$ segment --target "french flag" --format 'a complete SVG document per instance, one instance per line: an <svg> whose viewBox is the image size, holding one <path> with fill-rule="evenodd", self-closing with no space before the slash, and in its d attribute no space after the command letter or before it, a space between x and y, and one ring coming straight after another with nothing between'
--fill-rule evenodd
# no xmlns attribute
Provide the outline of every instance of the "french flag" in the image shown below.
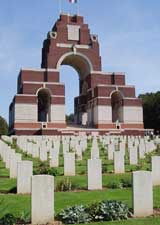
<svg viewBox="0 0 160 225"><path fill-rule="evenodd" d="M70 3L77 3L77 0L69 0Z"/></svg>

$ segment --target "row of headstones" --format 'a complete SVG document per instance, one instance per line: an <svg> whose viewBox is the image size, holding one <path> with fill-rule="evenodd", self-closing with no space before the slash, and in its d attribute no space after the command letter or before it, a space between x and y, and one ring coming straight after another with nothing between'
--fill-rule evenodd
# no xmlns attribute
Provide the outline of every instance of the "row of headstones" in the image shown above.
<svg viewBox="0 0 160 225"><path fill-rule="evenodd" d="M45 161L47 160L48 152L49 154L49 158L51 162L51 167L54 166L54 158L58 158L59 154L60 142L60 140L51 140L51 139L47 141L46 140L42 140L38 142L34 143L33 139L27 139L23 137L17 137L17 145L25 152L32 155L33 158L40 158L41 161ZM67 139L63 139L63 154L68 153L71 148L75 153L77 157L77 160L82 160L82 154L85 150L87 147L87 139L85 138L81 139L76 137L71 137L71 140ZM53 158L53 163L52 161Z"/></svg>
<svg viewBox="0 0 160 225"><path fill-rule="evenodd" d="M17 178L17 189L18 193L30 193L30 178L33 174L33 163L30 161L21 161L21 155L16 153L15 152L14 150L10 149L9 148L5 143L1 142L0 146L0 154L2 158L10 170L10 177L13 178ZM102 189L102 161L99 159L89 159L88 162L88 190L91 190ZM74 176L75 174L75 154L73 153L66 153L64 159L64 167L65 175L68 176ZM160 185L160 156L153 156L152 159L152 173L153 185ZM115 152L115 159L114 163L115 171L119 172L121 170L124 163L122 165L122 159L121 156L123 155L118 153L120 152ZM6 148L3 147L5 146Z"/></svg>
<svg viewBox="0 0 160 225"><path fill-rule="evenodd" d="M0 140L0 155L2 159L2 160L5 164L5 166L8 170L9 168L9 174L10 178L17 178L17 163L22 161L22 155L20 153L16 153L14 149L11 149L11 147L7 145L7 144Z"/></svg>
<svg viewBox="0 0 160 225"><path fill-rule="evenodd" d="M33 176L31 179L31 206L32 224L45 224L54 221L54 178L53 176L43 175L39 175L37 176ZM151 172L145 171L139 171L137 172L133 172L133 189L132 200L134 216L137 217L145 217L149 216L153 214L153 193L152 176Z"/></svg>
<svg viewBox="0 0 160 225"><path fill-rule="evenodd" d="M119 173L125 173L125 159L124 161L125 153L125 145L123 142L123 149L121 146L120 151L115 151L115 148L113 148L113 144L110 144L108 148L108 158L113 160L114 158L114 173L118 174ZM74 176L75 174L75 153L69 153L69 148L67 152L63 150L64 162L64 175L67 176ZM53 167L58 167L59 165L59 149L60 143L55 141L54 145L55 149L51 148L49 154L50 152L50 166ZM129 154L130 164L135 165L137 165L138 161L138 152L136 147L132 147L131 149L130 147ZM99 150L97 140L95 137L93 140L91 151L91 159L99 159ZM44 160L47 160L47 151L42 148L41 155L46 155ZM82 149L79 149L79 160L82 160ZM69 137L67 140L64 138L65 143L63 143L63 146L67 146L68 141L69 143ZM10 155L11 152L12 154L14 150L10 151L6 151L6 155ZM8 163L6 163L6 167L8 168ZM16 156L21 157L17 153ZM14 164L14 169L15 167L15 162ZM13 175L10 176L13 177Z"/></svg>
<svg viewBox="0 0 160 225"><path fill-rule="evenodd" d="M12 136L17 138L17 142L22 148L23 149L30 154L33 154L34 157L38 157L39 153L37 149L38 148L48 151L52 148L55 143L56 142L60 143L61 140L62 142L64 147L63 148L63 152L68 152L70 147L72 149L77 149L77 153L79 151L78 147L81 146L83 152L86 149L87 145L87 139L91 139L93 137L89 136L51 136ZM104 147L107 145L109 149L116 150L124 150L127 142L129 149L134 147L139 149L139 152L140 158L143 158L146 152L147 153L153 151L156 147L155 143L157 143L159 139L157 136L155 140L150 140L147 136L143 138L142 137L126 136L99 136L100 141L102 142ZM44 156L40 154L41 160L44 161L46 160L46 155ZM7 140L10 137L6 137ZM77 142L80 141L80 144ZM29 142L26 140L30 140ZM120 140L120 144L118 143ZM33 151L31 150L36 149ZM93 138L96 139L96 137Z"/></svg>
<svg viewBox="0 0 160 225"><path fill-rule="evenodd" d="M93 159L89 160L88 161L88 188L89 190L102 189L102 163L100 159L96 159L92 160ZM151 166L152 164L152 169L151 173L152 175L153 185L160 185L160 156L152 156L152 161ZM116 152L115 157L114 166L114 170L118 173L123 173L124 171L124 162L122 162L124 158L122 158L122 154L118 152ZM93 175L94 173L94 177Z"/></svg>
<svg viewBox="0 0 160 225"><path fill-rule="evenodd" d="M114 172L117 173L125 173L125 164L124 160L125 154L125 143L121 141L120 145L120 149L119 151L115 151L115 145L113 144L109 144L108 147L108 159L114 159ZM63 149L64 163L64 175L69 176L74 176L75 174L75 153L69 153L69 148L67 147L66 149L66 147L70 140L69 138L62 137L63 141L64 141L63 145L65 149L64 151ZM50 166L53 167L58 167L59 165L59 150L60 142L55 142L54 144L54 148L50 148L50 158L49 156L50 162ZM133 165L137 165L138 161L138 150L136 146L132 146L129 150L129 154L130 164ZM97 140L95 137L93 140L91 151L91 159L99 159L99 150ZM47 151L43 147L41 151L40 150L40 155L47 160ZM78 152L78 159L82 161L82 154L83 150L79 148L79 153L78 149L76 153ZM111 137L109 137L113 139L112 140L118 140L117 136L116 138ZM122 141L122 139L127 139L124 137L120 137ZM35 149L32 151L35 152ZM153 150L152 148L150 151ZM31 143L33 142L28 142Z"/></svg>
<svg viewBox="0 0 160 225"><path fill-rule="evenodd" d="M50 176L32 176L33 166L32 162L22 161L17 163L17 189L18 193L30 193L32 189L32 224L47 222L54 218L53 211L54 213L54 197L53 193L54 187L54 178ZM153 173L157 176L159 183L160 181L160 167L160 157L153 157L153 161L154 171L150 172L145 172L141 171L133 173L133 198L134 216L147 216L153 214L153 199L152 180L154 178ZM100 160L88 160L88 190L102 189L102 183L101 164ZM42 205L45 206L43 209Z"/></svg>

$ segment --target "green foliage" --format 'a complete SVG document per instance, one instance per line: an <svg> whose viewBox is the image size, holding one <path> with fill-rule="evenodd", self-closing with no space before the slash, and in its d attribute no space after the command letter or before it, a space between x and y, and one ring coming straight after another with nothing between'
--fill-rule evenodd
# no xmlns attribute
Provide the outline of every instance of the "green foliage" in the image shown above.
<svg viewBox="0 0 160 225"><path fill-rule="evenodd" d="M78 189L78 185L75 184L68 178L61 180L58 182L57 183L55 189L55 190L60 192L71 191L77 189Z"/></svg>
<svg viewBox="0 0 160 225"><path fill-rule="evenodd" d="M152 152L150 152L145 154L145 159L146 163L151 163L152 156L153 156L157 155L157 151L156 150Z"/></svg>
<svg viewBox="0 0 160 225"><path fill-rule="evenodd" d="M33 174L36 175L43 174L55 176L59 175L59 174L57 170L58 169L52 168L51 168L48 166L40 166L36 168L34 168Z"/></svg>
<svg viewBox="0 0 160 225"><path fill-rule="evenodd" d="M147 128L154 129L158 131L160 128L160 91L159 91L155 93L148 93L140 95L139 98L143 99L142 100L143 105L144 119L144 124L145 128Z"/></svg>
<svg viewBox="0 0 160 225"><path fill-rule="evenodd" d="M106 221L121 220L128 219L131 214L129 209L127 205L119 201L112 200L110 201L103 201L99 203L95 203L91 205L88 209L88 211L92 218L92 221Z"/></svg>
<svg viewBox="0 0 160 225"><path fill-rule="evenodd" d="M121 179L120 183L121 181L121 187L124 188L128 188L132 187L132 181L130 177L129 178L125 178Z"/></svg>
<svg viewBox="0 0 160 225"><path fill-rule="evenodd" d="M89 213L87 213L86 207L82 205L78 206L68 207L67 209L63 210L57 215L57 219L61 221L66 224L73 224L86 223L91 221L91 217L90 217Z"/></svg>
<svg viewBox="0 0 160 225"><path fill-rule="evenodd" d="M0 116L0 135L8 135L8 125L6 121L3 117Z"/></svg>
<svg viewBox="0 0 160 225"><path fill-rule="evenodd" d="M117 189L122 187L120 182L118 182L114 180L112 181L111 181L107 184L107 188L113 189Z"/></svg>
<svg viewBox="0 0 160 225"><path fill-rule="evenodd" d="M131 177L125 177L123 178L118 180L114 180L114 179L109 182L108 181L107 188L116 189L120 188L120 189L124 188L128 188L132 187L132 182Z"/></svg>
<svg viewBox="0 0 160 225"><path fill-rule="evenodd" d="M5 214L0 220L0 224L7 225L13 225L17 223L20 224L27 224L31 222L31 216L29 212L30 211L23 211L20 216L19 218L18 218L13 215L9 213Z"/></svg>
<svg viewBox="0 0 160 225"><path fill-rule="evenodd" d="M16 217L11 214L7 214L0 219L0 224L7 225L11 225L15 224L17 220Z"/></svg>
<svg viewBox="0 0 160 225"><path fill-rule="evenodd" d="M64 179L66 180L61 180L57 183L56 187L56 191L71 191L72 189L72 184L70 180L68 179Z"/></svg>
<svg viewBox="0 0 160 225"><path fill-rule="evenodd" d="M17 138L13 138L12 141L11 147L14 149L18 148L17 147Z"/></svg>
<svg viewBox="0 0 160 225"><path fill-rule="evenodd" d="M113 200L111 201L104 201L97 203L95 203L89 206L88 207L83 205L77 206L73 206L63 210L57 215L57 219L62 221L62 222L66 224L85 223L92 221L107 221L120 220L129 219L127 218L131 217L131 213L127 205L123 203L118 201Z"/></svg>
<svg viewBox="0 0 160 225"><path fill-rule="evenodd" d="M19 219L18 218L19 223L23 224L21 223L25 224L24 223L26 224L31 222L31 215L29 211L26 210L22 212Z"/></svg>
<svg viewBox="0 0 160 225"><path fill-rule="evenodd" d="M74 121L74 114L69 114L71 115L66 115L66 122L69 123L73 123Z"/></svg>

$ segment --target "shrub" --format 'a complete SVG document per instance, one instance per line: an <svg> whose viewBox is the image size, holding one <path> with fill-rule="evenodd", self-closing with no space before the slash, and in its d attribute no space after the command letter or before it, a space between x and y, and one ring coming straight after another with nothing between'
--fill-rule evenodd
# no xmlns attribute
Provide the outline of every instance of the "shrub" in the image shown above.
<svg viewBox="0 0 160 225"><path fill-rule="evenodd" d="M57 215L57 219L61 221L66 224L73 224L86 223L91 221L91 217L90 217L89 213L87 213L86 207L82 205L78 206L76 206L70 207L62 211Z"/></svg>
<svg viewBox="0 0 160 225"><path fill-rule="evenodd" d="M11 147L14 149L17 147L17 138L13 138L12 141Z"/></svg>
<svg viewBox="0 0 160 225"><path fill-rule="evenodd" d="M0 116L0 136L3 135L8 135L8 125L6 121L3 117Z"/></svg>
<svg viewBox="0 0 160 225"><path fill-rule="evenodd" d="M115 189L122 188L122 186L120 182L114 181L112 181L107 184L107 188Z"/></svg>
<svg viewBox="0 0 160 225"><path fill-rule="evenodd" d="M70 207L62 211L57 215L57 219L61 221L66 224L85 223L87 223L91 221L106 221L121 220L128 219L132 215L127 205L121 202L113 200L109 201L104 201L97 203L95 203L87 207L83 205Z"/></svg>
<svg viewBox="0 0 160 225"><path fill-rule="evenodd" d="M11 225L15 224L17 220L16 217L15 217L11 214L7 214L0 219L0 224L7 225Z"/></svg>
<svg viewBox="0 0 160 225"><path fill-rule="evenodd" d="M121 181L121 187L124 188L128 188L132 187L132 182L131 178L125 178L121 179L120 183Z"/></svg>
<svg viewBox="0 0 160 225"><path fill-rule="evenodd" d="M78 185L72 183L70 179L69 178L65 178L67 179L61 180L57 183L55 190L56 188L56 191L64 192L67 191L75 190L77 188L78 190Z"/></svg>
<svg viewBox="0 0 160 225"><path fill-rule="evenodd" d="M38 167L34 168L33 174L36 175L40 174L44 174L56 176L60 174L58 173L57 169L53 168L50 168L48 162L46 161L44 162L40 162Z"/></svg>
<svg viewBox="0 0 160 225"><path fill-rule="evenodd" d="M105 164L102 168L102 173L104 174L108 172L108 170Z"/></svg>
<svg viewBox="0 0 160 225"><path fill-rule="evenodd" d="M23 211L21 214L19 220L18 218L18 223L23 224L27 224L31 222L31 216L29 211Z"/></svg>
<svg viewBox="0 0 160 225"><path fill-rule="evenodd" d="M99 203L92 204L88 209L88 211L93 221L109 221L118 220L129 219L127 218L131 215L129 209L127 205L121 202L112 200L110 201L103 201Z"/></svg>

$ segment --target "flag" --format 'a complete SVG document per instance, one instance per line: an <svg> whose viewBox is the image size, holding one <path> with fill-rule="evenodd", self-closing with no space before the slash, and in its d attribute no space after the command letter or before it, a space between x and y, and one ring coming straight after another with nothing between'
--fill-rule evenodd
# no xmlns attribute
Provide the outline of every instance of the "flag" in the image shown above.
<svg viewBox="0 0 160 225"><path fill-rule="evenodd" d="M70 3L77 3L78 0L69 0Z"/></svg>

